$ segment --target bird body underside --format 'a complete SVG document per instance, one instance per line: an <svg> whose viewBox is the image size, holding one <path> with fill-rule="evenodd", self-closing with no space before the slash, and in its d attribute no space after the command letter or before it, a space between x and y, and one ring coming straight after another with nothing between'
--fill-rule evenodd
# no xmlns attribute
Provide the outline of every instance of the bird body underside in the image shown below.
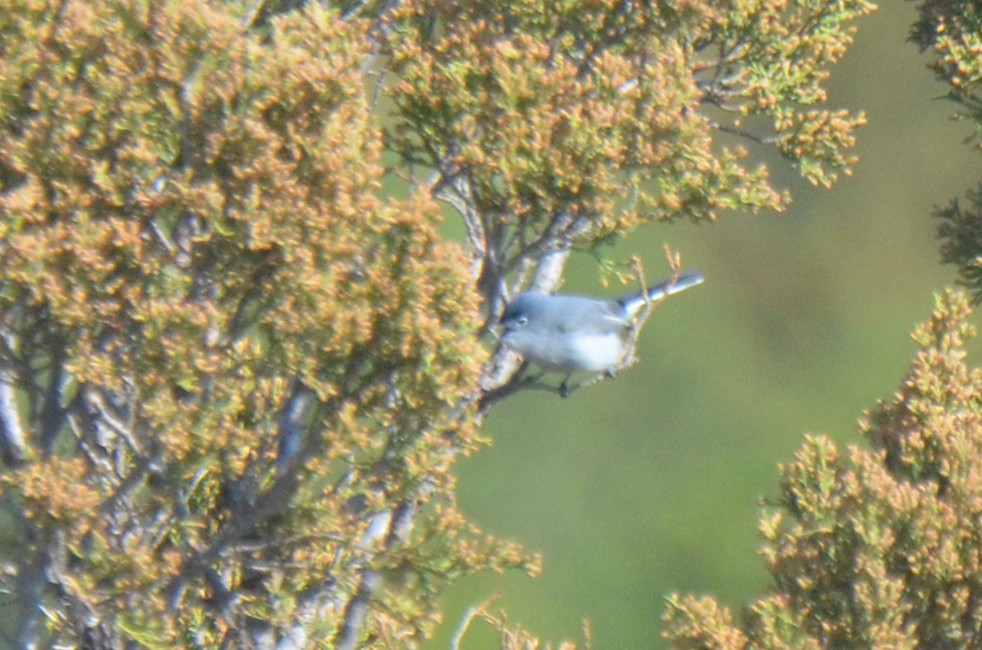
<svg viewBox="0 0 982 650"><path fill-rule="evenodd" d="M549 336L528 346L516 346L525 358L547 371L568 374L578 371L595 372L604 372L618 365L622 360L625 350L624 341L618 332L611 331L606 333L580 334L575 336L563 334Z"/></svg>
<svg viewBox="0 0 982 650"><path fill-rule="evenodd" d="M547 371L569 374L579 371L592 372L605 372L613 369L623 362L629 344L630 332L644 307L702 282L702 275L692 272L657 284L642 291L626 295L617 300L607 300L575 295L550 295L533 292L526 292L518 296L507 306L501 322L505 329L502 338L503 345L520 353L527 360Z"/></svg>

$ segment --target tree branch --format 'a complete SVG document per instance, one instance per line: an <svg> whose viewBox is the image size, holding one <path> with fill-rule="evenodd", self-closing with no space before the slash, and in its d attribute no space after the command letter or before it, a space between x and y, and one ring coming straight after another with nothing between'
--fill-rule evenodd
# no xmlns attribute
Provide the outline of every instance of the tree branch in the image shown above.
<svg viewBox="0 0 982 650"><path fill-rule="evenodd" d="M19 466L25 461L25 444L24 435L18 412L14 390L14 378L12 372L0 368L0 458L7 467L14 468Z"/></svg>

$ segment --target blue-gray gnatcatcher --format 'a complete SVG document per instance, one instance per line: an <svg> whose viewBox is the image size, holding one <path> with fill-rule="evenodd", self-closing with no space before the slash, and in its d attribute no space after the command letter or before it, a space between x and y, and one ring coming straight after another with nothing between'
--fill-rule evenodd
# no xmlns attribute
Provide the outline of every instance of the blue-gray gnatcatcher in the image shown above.
<svg viewBox="0 0 982 650"><path fill-rule="evenodd" d="M503 345L519 353L527 360L547 371L569 374L578 371L603 372L611 371L623 361L626 354L630 331L638 314L644 305L702 283L704 278L699 273L689 273L656 284L644 291L639 291L614 300L608 300L572 295L550 295L534 292L522 293L509 303L501 320L504 331L501 340Z"/></svg>

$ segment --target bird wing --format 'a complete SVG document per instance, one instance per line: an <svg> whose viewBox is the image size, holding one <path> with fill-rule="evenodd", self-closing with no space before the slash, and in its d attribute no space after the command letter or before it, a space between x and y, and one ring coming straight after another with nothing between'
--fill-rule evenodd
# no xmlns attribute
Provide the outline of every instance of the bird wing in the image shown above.
<svg viewBox="0 0 982 650"><path fill-rule="evenodd" d="M554 296L554 300L562 301L555 313L562 314L562 322L556 324L558 330L565 332L574 332L584 334L604 334L621 331L630 324L630 316L618 301L599 300L581 296Z"/></svg>

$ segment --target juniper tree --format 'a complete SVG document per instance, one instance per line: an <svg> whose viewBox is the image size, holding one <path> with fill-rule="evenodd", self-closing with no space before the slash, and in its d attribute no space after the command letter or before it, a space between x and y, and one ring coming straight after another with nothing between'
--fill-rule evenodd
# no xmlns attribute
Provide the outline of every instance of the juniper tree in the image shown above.
<svg viewBox="0 0 982 650"><path fill-rule="evenodd" d="M480 416L521 384L520 365L480 340L508 297L524 286L554 289L572 250L588 250L647 223L715 219L725 210L782 209L790 197L772 184L755 153L777 149L812 182L827 186L852 163L847 151L864 117L827 106L823 82L850 42L849 21L872 9L866 2L567 2L563 1L326 3L10 0L0 5L0 584L9 598L0 619L2 639L15 646L412 647L433 628L441 591L454 577L483 570L536 569L537 559L477 529L456 510L450 466L459 455L478 448ZM446 218L464 224L462 240L449 239Z"/></svg>
<svg viewBox="0 0 982 650"><path fill-rule="evenodd" d="M665 635L673 647L690 649L785 648L977 648L982 642L982 415L982 371L966 366L964 343L975 331L967 322L970 311L965 295L948 291L939 297L932 317L912 334L919 350L893 399L881 402L863 416L858 428L868 446L851 445L842 450L826 436L808 436L792 462L782 465L780 491L761 515L759 527L772 587L744 608L739 619L713 598L672 595L667 603Z"/></svg>
<svg viewBox="0 0 982 650"><path fill-rule="evenodd" d="M824 436L808 437L792 462L782 466L779 497L762 513L759 527L772 586L735 616L712 597L671 596L665 614L665 635L673 647L693 649L780 648L979 648L982 641L982 372L966 365L964 343L970 334L968 298L949 291L938 297L933 317L913 333L919 349L894 399L877 404L860 422L859 430L866 443L841 449ZM920 16L911 33L912 40L933 54L930 66L947 85L947 98L957 103L960 118L975 124L972 142L978 148L982 117L982 9L977 2L926 2L919 3ZM975 189L964 203L956 201L938 212L943 260L958 265L963 280L977 303L982 295L982 190Z"/></svg>
<svg viewBox="0 0 982 650"><path fill-rule="evenodd" d="M974 134L966 141L982 153L982 6L977 2L963 2L921 2L919 8L919 18L911 31L911 40L932 54L930 66L937 78L946 84L947 91L945 97L958 107L956 117L973 125ZM972 292L975 302L982 300L982 267L980 263L982 252L982 183L977 187L968 191L963 201L954 200L947 206L937 210L935 215L939 222L939 236L943 240L942 257L944 262L957 265L963 282Z"/></svg>

